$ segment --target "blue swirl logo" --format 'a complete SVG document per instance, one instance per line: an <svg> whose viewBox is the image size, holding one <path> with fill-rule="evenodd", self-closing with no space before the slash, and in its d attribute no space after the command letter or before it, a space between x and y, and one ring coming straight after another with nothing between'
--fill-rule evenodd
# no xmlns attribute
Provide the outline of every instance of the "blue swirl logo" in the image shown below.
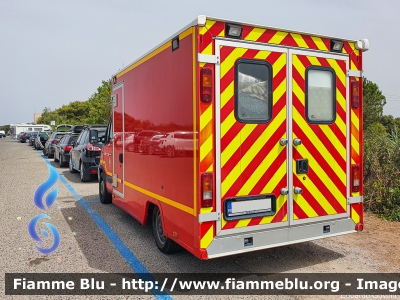
<svg viewBox="0 0 400 300"><path fill-rule="evenodd" d="M56 186L54 190L48 193L46 197L45 201L47 208L44 206L43 199L45 194L53 185L57 183L59 176L58 172L52 167L48 165L49 172L50 174L48 179L38 187L34 195L34 203L37 208L44 210L49 209L54 203L58 195L58 186ZM43 254L48 254L56 250L60 243L60 236L57 228L53 225L46 222L42 223L49 229L53 236L54 241L50 248L42 248L38 246L35 246L37 250ZM50 219L50 217L46 214L41 214L34 217L30 222L28 226L28 231L31 237L36 241L40 243L44 242L38 234L36 229L38 224L39 220L43 218ZM49 236L48 232L42 228L40 232L46 238L50 237Z"/></svg>
<svg viewBox="0 0 400 300"><path fill-rule="evenodd" d="M49 170L50 174L48 179L38 187L34 195L34 203L38 208L42 210L46 210L43 203L42 199L43 199L45 193L58 181L59 177L59 175L57 171L52 167L48 165ZM46 202L47 208L51 207L55 201L58 195L58 186L56 186L56 188L48 194L46 198Z"/></svg>

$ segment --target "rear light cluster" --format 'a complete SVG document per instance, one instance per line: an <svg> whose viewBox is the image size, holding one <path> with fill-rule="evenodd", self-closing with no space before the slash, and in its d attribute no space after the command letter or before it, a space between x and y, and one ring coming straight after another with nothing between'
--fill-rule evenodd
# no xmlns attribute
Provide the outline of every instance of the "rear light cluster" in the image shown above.
<svg viewBox="0 0 400 300"><path fill-rule="evenodd" d="M356 109L359 108L359 98L360 100L359 93L359 82L357 81L352 81L351 84L351 90L352 108Z"/></svg>
<svg viewBox="0 0 400 300"><path fill-rule="evenodd" d="M204 173L201 178L202 184L202 207L212 207L213 205L213 177L211 173Z"/></svg>
<svg viewBox="0 0 400 300"><path fill-rule="evenodd" d="M61 140L52 140L52 144L56 144Z"/></svg>
<svg viewBox="0 0 400 300"><path fill-rule="evenodd" d="M352 165L352 192L359 192L360 190L360 167L357 163L357 165Z"/></svg>
<svg viewBox="0 0 400 300"><path fill-rule="evenodd" d="M90 144L87 144L86 149L88 151L101 151L101 148L92 144L88 143Z"/></svg>
<svg viewBox="0 0 400 300"><path fill-rule="evenodd" d="M70 151L74 148L71 146L65 146L64 150L66 151Z"/></svg>
<svg viewBox="0 0 400 300"><path fill-rule="evenodd" d="M92 144L88 143L86 147L86 156L89 157L95 157L100 156L101 152L101 148Z"/></svg>
<svg viewBox="0 0 400 300"><path fill-rule="evenodd" d="M201 71L201 101L205 103L209 103L212 102L212 70L209 68L203 68Z"/></svg>

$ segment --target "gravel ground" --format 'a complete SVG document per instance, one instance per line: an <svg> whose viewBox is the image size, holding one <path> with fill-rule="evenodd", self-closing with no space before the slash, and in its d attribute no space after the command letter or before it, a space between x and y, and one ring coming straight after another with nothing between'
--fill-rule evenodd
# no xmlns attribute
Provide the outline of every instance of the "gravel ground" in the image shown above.
<svg viewBox="0 0 400 300"><path fill-rule="evenodd" d="M47 180L49 173L46 162L38 151L33 150L25 144L7 138L0 140L0 214L1 218L0 229L0 263L1 299L26 299L28 296L4 296L4 273L18 272L35 273L85 273L129 273L133 272L129 264L119 253L114 246L62 182L58 181L59 194L53 206L44 212L33 205L33 196L38 186ZM50 163L55 166L60 175L76 190L90 208L89 212L95 212L104 220L150 273L242 273L371 273L398 272L400 264L400 223L383 221L370 214L365 215L365 230L360 233L325 239L206 261L201 261L186 251L167 256L159 252L154 243L150 227L141 225L131 217L113 205L103 205L98 202L98 183L94 180L88 183L81 183L78 174L70 174L67 168L59 168L51 158ZM41 255L33 246L38 244L29 236L27 229L30 219L41 213L47 213L51 218L49 222L57 227L61 237L61 243L56 251L48 255ZM288 296L189 296L171 296L177 299L315 299L337 298L341 296ZM34 296L38 299L151 299L155 297L119 296Z"/></svg>

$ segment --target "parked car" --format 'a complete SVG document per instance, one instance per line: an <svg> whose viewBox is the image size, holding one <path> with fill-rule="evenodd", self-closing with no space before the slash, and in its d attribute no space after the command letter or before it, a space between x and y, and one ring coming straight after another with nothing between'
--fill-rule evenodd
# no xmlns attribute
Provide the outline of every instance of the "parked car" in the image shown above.
<svg viewBox="0 0 400 300"><path fill-rule="evenodd" d="M22 132L18 134L16 139L20 141L21 143L21 140L22 136L27 132Z"/></svg>
<svg viewBox="0 0 400 300"><path fill-rule="evenodd" d="M98 170L98 166L100 162L101 149L105 140L106 130L107 129L105 125L102 125L98 127L95 124L90 126L85 126L81 132L77 140L73 144L73 148L70 152L69 169L71 173L80 172L80 177L81 181L85 182L91 180L91 175L97 175Z"/></svg>
<svg viewBox="0 0 400 300"><path fill-rule="evenodd" d="M31 135L31 132L25 132L19 137L19 141L22 143L26 143L27 139L28 141Z"/></svg>
<svg viewBox="0 0 400 300"><path fill-rule="evenodd" d="M161 141L161 139L165 137L165 135L163 134L158 134L151 137L149 137L142 139L140 144L139 147L139 152L142 153L147 153L151 155L153 154L157 154L161 152L161 150L159 147L159 145Z"/></svg>
<svg viewBox="0 0 400 300"><path fill-rule="evenodd" d="M45 132L39 132L35 140L34 147L34 149L38 150L42 150L43 149L45 144L49 138L49 133Z"/></svg>
<svg viewBox="0 0 400 300"><path fill-rule="evenodd" d="M178 131L176 132L172 132L167 134L165 138L162 138L160 145L161 150L169 157L181 156L187 152L193 151L193 132L184 132Z"/></svg>
<svg viewBox="0 0 400 300"><path fill-rule="evenodd" d="M52 133L48 140L46 142L43 149L43 154L49 158L53 158L54 156L55 148L58 143L62 137L67 133L64 132L56 132Z"/></svg>
<svg viewBox="0 0 400 300"><path fill-rule="evenodd" d="M68 132L69 134L71 131L72 125L66 124L61 124L56 127L56 131L50 135L50 137L44 146L43 153L44 155L49 157L50 158L54 157L55 147L63 136Z"/></svg>
<svg viewBox="0 0 400 300"><path fill-rule="evenodd" d="M32 132L30 137L29 140L29 141L26 142L31 146L35 145L34 144L35 138L37 137L38 133L39 132L36 131Z"/></svg>
<svg viewBox="0 0 400 300"><path fill-rule="evenodd" d="M138 133L134 135L133 139L133 143L126 145L128 151L138 152L139 150L139 146L142 140L146 138L150 138L154 136L155 135L161 135L162 133L157 131L149 130L143 130Z"/></svg>
<svg viewBox="0 0 400 300"><path fill-rule="evenodd" d="M70 160L70 152L73 148L73 144L77 141L79 134L70 133L66 133L61 139L59 143L57 144L55 148L54 159L55 162L59 162L60 167L64 167L67 166Z"/></svg>

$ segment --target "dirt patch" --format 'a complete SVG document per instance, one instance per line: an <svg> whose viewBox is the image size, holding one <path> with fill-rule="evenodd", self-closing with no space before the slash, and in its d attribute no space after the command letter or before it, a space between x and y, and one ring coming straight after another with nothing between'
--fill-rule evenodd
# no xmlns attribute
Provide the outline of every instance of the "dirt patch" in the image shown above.
<svg viewBox="0 0 400 300"><path fill-rule="evenodd" d="M332 238L331 240L344 246L356 246L359 248L363 249L362 254L361 254L378 263L375 265L377 272L392 272L396 273L399 271L400 263L400 222L386 221L380 219L371 213L364 213L364 230L359 233L353 234L349 236L343 236Z"/></svg>

